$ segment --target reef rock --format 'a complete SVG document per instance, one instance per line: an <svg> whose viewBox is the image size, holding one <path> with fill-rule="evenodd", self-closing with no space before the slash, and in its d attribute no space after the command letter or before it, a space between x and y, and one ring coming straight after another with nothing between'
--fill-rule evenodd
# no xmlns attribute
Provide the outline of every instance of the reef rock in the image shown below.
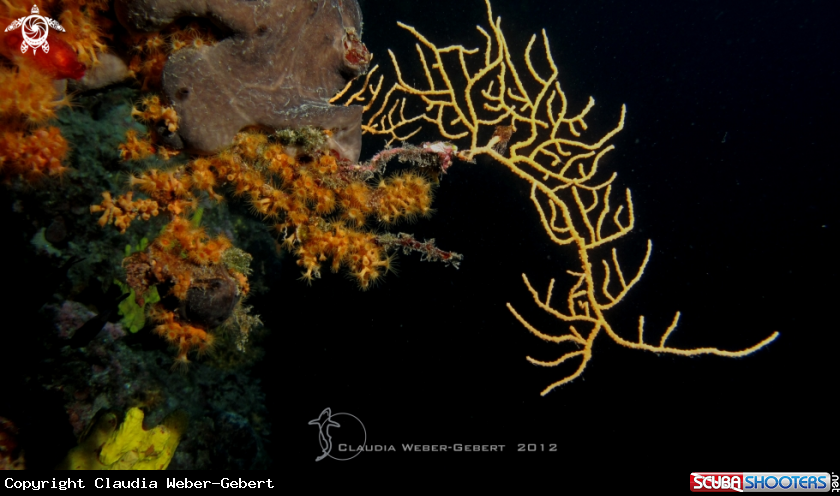
<svg viewBox="0 0 840 496"><path fill-rule="evenodd" d="M206 17L231 35L214 45L180 50L172 54L164 67L163 89L180 117L179 133L186 146L196 152L214 153L231 144L236 133L246 126L262 126L274 129L310 125L322 127L332 131L337 151L345 158L357 162L361 146L361 106L333 106L327 101L352 79L366 72L371 55L360 41L362 22L358 0L116 0L116 10L121 23L131 30L155 31L183 16Z"/></svg>

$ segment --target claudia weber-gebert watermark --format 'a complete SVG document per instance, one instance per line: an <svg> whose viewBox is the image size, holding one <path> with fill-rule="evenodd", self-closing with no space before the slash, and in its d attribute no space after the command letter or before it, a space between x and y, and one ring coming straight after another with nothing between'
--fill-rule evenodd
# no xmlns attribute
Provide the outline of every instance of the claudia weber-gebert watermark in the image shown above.
<svg viewBox="0 0 840 496"><path fill-rule="evenodd" d="M436 452L485 452L491 452L500 453L505 452L506 444L430 444L368 445L366 429L361 421L354 415L347 413L332 413L331 408L325 408L318 417L307 424L318 427L318 436L321 452L315 461L321 461L328 457L341 461L351 460L363 452L401 452L405 453ZM517 444L516 452L530 452L538 450L529 448L536 445ZM556 444L550 445L538 445L544 448L538 451L550 452L557 452Z"/></svg>
<svg viewBox="0 0 840 496"><path fill-rule="evenodd" d="M21 29L23 40L20 47L21 53L26 54L30 47L34 56L38 48L42 49L44 53L48 53L50 48L47 39L50 27L58 31L64 32L66 30L55 20L41 15L37 5L33 5L30 15L16 19L4 31L9 32L17 29Z"/></svg>

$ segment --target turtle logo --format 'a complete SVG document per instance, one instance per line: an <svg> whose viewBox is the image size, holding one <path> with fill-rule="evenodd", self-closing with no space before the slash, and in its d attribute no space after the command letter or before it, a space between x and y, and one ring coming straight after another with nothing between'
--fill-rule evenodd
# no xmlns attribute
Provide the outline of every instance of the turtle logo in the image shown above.
<svg viewBox="0 0 840 496"><path fill-rule="evenodd" d="M56 20L39 15L39 10L36 4L32 6L31 15L17 19L10 24L4 31L8 32L21 27L23 39L21 46L21 52L25 54L31 46L33 55L35 54L38 48L42 48L44 53L49 53L49 46L47 39L50 27L59 31L64 32L65 30Z"/></svg>

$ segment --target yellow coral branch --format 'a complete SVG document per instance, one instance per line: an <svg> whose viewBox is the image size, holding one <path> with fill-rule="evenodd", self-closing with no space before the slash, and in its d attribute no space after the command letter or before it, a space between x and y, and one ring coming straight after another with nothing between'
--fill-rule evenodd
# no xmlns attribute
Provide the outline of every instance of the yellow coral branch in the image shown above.
<svg viewBox="0 0 840 496"><path fill-rule="evenodd" d="M549 68L548 74L540 74L531 57L538 37L531 36L522 57L524 68L517 67L501 28L501 18L494 18L489 0L485 0L490 31L477 27L486 42L483 51L458 45L440 47L410 26L398 23L418 40L417 49L420 66L425 76L425 88L408 84L395 55L389 51L397 81L385 95L363 129L366 133L390 135L392 141L400 138L399 129L409 123L430 123L444 139L465 141L457 156L464 160L472 160L479 155L487 155L531 185L530 197L543 228L551 241L561 247L574 246L580 263L579 269L567 271L577 279L567 292L567 313L550 306L555 280L553 278L544 300L523 273L523 280L537 306L558 320L585 324L592 329L583 333L571 325L569 334L553 335L539 331L508 303L508 309L525 328L539 338L552 343L572 342L584 349L565 353L555 361L543 361L528 357L529 362L542 366L557 366L573 358L582 357L576 371L543 389L543 395L581 375L591 358L594 340L601 330L620 345L634 349L685 356L708 354L729 357L746 356L767 345L778 337L777 332L749 348L732 352L711 347L682 349L665 346L666 340L676 328L679 312L656 346L645 343L642 317L637 342L626 340L614 331L605 314L622 300L640 280L652 254L652 242L648 241L645 255L632 279L627 280L614 246L609 259L596 260L596 249L612 244L627 235L635 226L635 213L630 189L626 189L624 200L614 209L611 203L612 186L617 176L614 172L606 179L596 180L604 156L615 147L608 142L625 127L626 106L622 104L616 125L598 139L588 140L581 135L588 129L585 119L596 103L593 97L575 114L558 80L559 71L552 55L546 31L541 32L543 52ZM407 99L415 99L426 108L421 114L406 118L404 111ZM497 126L491 138L483 145L478 142L490 126ZM456 88L450 75L459 72L465 82ZM604 266L603 276L598 276L593 270L593 266ZM511 122L509 127L499 126L503 122ZM469 58L474 55L480 57L477 62ZM376 106L371 99L368 108Z"/></svg>

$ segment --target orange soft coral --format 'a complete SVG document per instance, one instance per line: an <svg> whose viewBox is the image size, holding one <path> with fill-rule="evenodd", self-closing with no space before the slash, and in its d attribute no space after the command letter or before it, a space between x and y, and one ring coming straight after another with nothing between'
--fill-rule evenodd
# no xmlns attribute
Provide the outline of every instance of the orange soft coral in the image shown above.
<svg viewBox="0 0 840 496"><path fill-rule="evenodd" d="M68 151L68 145L57 127L45 127L36 129L29 133L25 133L21 131L7 131L0 134L0 176L6 180L21 179L33 184L46 176L60 177L69 169L61 164Z"/></svg>
<svg viewBox="0 0 840 496"><path fill-rule="evenodd" d="M393 223L405 218L410 221L414 220L417 216L426 217L432 212L431 205L432 200L430 182L422 176L411 173L406 173L391 177L381 182L377 191L375 210L380 220L386 223Z"/></svg>
<svg viewBox="0 0 840 496"><path fill-rule="evenodd" d="M142 100L141 105L143 109L142 111L135 108L132 109L132 116L145 123L163 123L169 131L173 133L177 131L179 119L173 107L169 106L165 106L162 104L159 96L153 95Z"/></svg>
<svg viewBox="0 0 840 496"><path fill-rule="evenodd" d="M6 32L0 47L0 53L6 57L12 65L0 64L0 115L3 123L0 127L0 175L6 182L17 178L33 184L44 177L60 177L69 169L63 165L69 146L57 127L35 127L56 116L55 111L58 107L69 104L69 96L59 98L60 92L57 88L53 78L64 77L78 77L80 69L63 41L50 39L55 48L49 54L39 53L24 57L20 53L20 41L22 34L18 31ZM28 16L30 5L17 0L8 0L0 4L0 18ZM45 2L42 6L47 13L53 2Z"/></svg>
<svg viewBox="0 0 840 496"><path fill-rule="evenodd" d="M70 103L67 98L58 98L59 93L55 86L51 77L25 64L11 69L0 65L0 114L12 117L24 116L30 123L39 123L54 118L56 108Z"/></svg>
<svg viewBox="0 0 840 496"><path fill-rule="evenodd" d="M140 160L148 157L154 154L155 150L151 142L148 138L144 138L138 137L137 131L132 129L126 132L126 142L119 145L118 148L120 152L120 158L125 161L136 160Z"/></svg>
<svg viewBox="0 0 840 496"><path fill-rule="evenodd" d="M204 232L193 227L183 214L198 202L192 191L206 191L213 199L222 200L216 189L227 185L234 195L245 197L256 213L276 222L276 228L283 236L285 246L297 255L298 263L303 269L302 278L308 282L319 277L322 264L328 261L332 271L345 267L363 290L373 286L392 268L392 260L375 233L364 229L369 217L389 224L431 213L432 185L422 174L402 173L383 180L374 188L350 167L341 167L335 157L322 150L310 150L304 154L273 141L268 135L255 132L243 132L238 134L232 147L214 156L197 158L185 166L167 171L150 170L129 180L130 186L141 190L174 218L156 242L156 246L166 250L183 249L182 257L199 266L218 263L222 253L231 246L224 238L209 240ZM163 115L163 107L158 97L150 97L143 101L144 110L135 110L137 117L151 120ZM170 278L176 284L175 295L184 295L189 288L189 280L157 267L160 277Z"/></svg>
<svg viewBox="0 0 840 496"><path fill-rule="evenodd" d="M305 269L301 279L307 282L320 277L321 262L332 259L330 268L334 272L338 271L342 266L346 266L350 275L359 285L360 289L366 290L378 283L385 274L393 270L393 258L389 257L373 233L359 231L336 222L326 229L311 225L305 235L298 240L299 246L295 252L298 257L298 265Z"/></svg>
<svg viewBox="0 0 840 496"><path fill-rule="evenodd" d="M159 309L152 313L152 318L160 324L154 329L156 333L178 348L174 366L185 365L189 363L188 357L188 353L194 349L198 349L199 355L205 352L214 344L214 336L202 328L187 324L180 321L173 312Z"/></svg>
<svg viewBox="0 0 840 496"><path fill-rule="evenodd" d="M97 11L107 10L108 6L106 2L84 2L72 1L65 1L65 9L59 17L59 21L66 30L67 42L76 51L79 61L89 68L99 64L97 53L106 51L107 47L104 41L104 28L109 24Z"/></svg>
<svg viewBox="0 0 840 496"><path fill-rule="evenodd" d="M220 262L223 252L233 246L228 239L221 235L213 239L209 239L204 229L194 227L190 221L181 217L175 217L166 227L161 235L156 241L157 246L168 249L177 248L181 250L181 256L195 264L204 266L210 264L216 264Z"/></svg>
<svg viewBox="0 0 840 496"><path fill-rule="evenodd" d="M178 216L193 210L197 207L197 200L191 191L191 178L181 167L168 171L160 171L152 169L137 176L130 176L129 186L133 187L137 186L161 205L161 207L173 215Z"/></svg>
<svg viewBox="0 0 840 496"><path fill-rule="evenodd" d="M214 36L207 30L192 24L185 29L175 25L162 32L135 35L128 40L128 44L132 47L135 54L129 63L129 70L133 72L136 77L142 81L142 90L159 89L164 65L171 54L181 49L189 47L197 48L211 46L216 42Z"/></svg>
<svg viewBox="0 0 840 496"><path fill-rule="evenodd" d="M153 200L148 199L132 200L133 192L130 191L124 195L119 196L116 201L112 198L110 192L103 192L102 195L104 199L100 205L94 205L90 207L90 213L96 213L103 212L98 222L101 227L113 222L123 235L134 219L139 215L144 221L159 214L159 205Z"/></svg>
<svg viewBox="0 0 840 496"><path fill-rule="evenodd" d="M265 217L283 219L275 226L284 235L285 245L295 253L303 270L302 279L308 282L320 277L321 263L331 259L330 267L334 272L345 266L362 289L367 289L379 281L383 275L392 269L392 260L378 242L376 234L362 230L370 215L386 223L428 215L431 211L431 183L420 174L406 173L383 180L379 188L372 188L367 182L343 175L334 156L318 151L299 162L285 152L282 145L270 142L266 136L259 133L244 132L237 135L233 148L211 159L206 159L198 169L216 171L218 181L232 184L234 193L248 196L254 210ZM267 177L264 168L276 175L279 180L276 184Z"/></svg>

